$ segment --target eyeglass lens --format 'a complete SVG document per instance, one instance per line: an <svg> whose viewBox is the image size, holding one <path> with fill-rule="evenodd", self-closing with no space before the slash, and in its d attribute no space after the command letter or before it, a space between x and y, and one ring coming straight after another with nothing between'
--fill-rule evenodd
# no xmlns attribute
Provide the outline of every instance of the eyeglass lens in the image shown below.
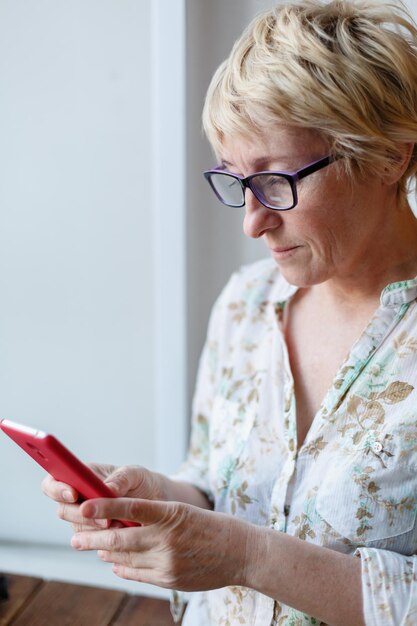
<svg viewBox="0 0 417 626"><path fill-rule="evenodd" d="M239 207L244 205L244 191L239 180L225 173L213 173L210 178L212 185L221 201L227 205Z"/></svg>
<svg viewBox="0 0 417 626"><path fill-rule="evenodd" d="M293 205L293 192L290 182L283 176L267 174L261 174L250 178L250 186L260 201L270 206L278 208L287 208Z"/></svg>
<svg viewBox="0 0 417 626"><path fill-rule="evenodd" d="M287 208L293 205L293 192L290 182L284 177L279 175L266 173L250 177L249 186L259 201L272 207L277 208ZM220 200L225 204L231 206L240 207L244 205L244 190L239 180L226 173L211 173L211 182Z"/></svg>

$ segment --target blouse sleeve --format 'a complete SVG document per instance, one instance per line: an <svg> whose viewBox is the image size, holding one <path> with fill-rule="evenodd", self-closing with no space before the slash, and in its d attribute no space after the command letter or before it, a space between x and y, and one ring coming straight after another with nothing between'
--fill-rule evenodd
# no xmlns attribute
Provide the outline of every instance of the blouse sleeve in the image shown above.
<svg viewBox="0 0 417 626"><path fill-rule="evenodd" d="M233 280L233 276L216 301L211 313L206 341L200 359L194 396L192 406L191 433L190 442L186 459L177 472L169 478L174 480L187 482L195 486L207 495L208 499L213 503L213 494L209 486L208 472L210 452L209 441L209 433L210 417L217 383L220 358L220 350L225 332L226 315L229 289Z"/></svg>
<svg viewBox="0 0 417 626"><path fill-rule="evenodd" d="M363 603L366 626L412 626L417 624L417 555L407 556L386 550L362 547L355 550L355 555L361 557Z"/></svg>

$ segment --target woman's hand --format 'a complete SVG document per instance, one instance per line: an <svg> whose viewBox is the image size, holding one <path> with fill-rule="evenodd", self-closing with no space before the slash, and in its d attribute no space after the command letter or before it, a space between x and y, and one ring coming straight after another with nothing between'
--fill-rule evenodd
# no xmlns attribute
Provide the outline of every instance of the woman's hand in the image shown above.
<svg viewBox="0 0 417 626"><path fill-rule="evenodd" d="M117 496L132 497L137 497L162 500L166 499L164 477L159 474L151 472L140 466L131 466L117 467L113 465L95 464L89 464L90 468L96 473ZM58 514L60 518L72 523L75 531L87 529L107 528L110 524L109 520L96 520L84 518L80 511L80 506L77 502L79 495L75 489L64 483L56 481L52 476L48 475L42 482L42 491L49 497L59 503Z"/></svg>
<svg viewBox="0 0 417 626"><path fill-rule="evenodd" d="M127 528L111 528L106 530L77 532L72 539L72 545L79 550L97 550L104 561L113 563L113 572L123 578L149 583L168 588L185 591L206 590L229 585L242 585L246 579L248 565L257 549L258 538L257 527L232 516L208 511L185 503L152 501L127 498L90 500L81 504L80 511L85 520L124 519L141 523L141 527Z"/></svg>

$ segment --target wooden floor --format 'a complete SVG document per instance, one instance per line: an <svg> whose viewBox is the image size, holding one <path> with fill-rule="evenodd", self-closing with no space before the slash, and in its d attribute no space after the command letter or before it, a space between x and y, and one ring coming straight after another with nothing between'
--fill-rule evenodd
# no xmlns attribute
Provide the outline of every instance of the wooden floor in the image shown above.
<svg viewBox="0 0 417 626"><path fill-rule="evenodd" d="M23 576L6 575L9 599L0 601L0 626L169 626L173 624L168 601L131 595L121 591L70 584Z"/></svg>

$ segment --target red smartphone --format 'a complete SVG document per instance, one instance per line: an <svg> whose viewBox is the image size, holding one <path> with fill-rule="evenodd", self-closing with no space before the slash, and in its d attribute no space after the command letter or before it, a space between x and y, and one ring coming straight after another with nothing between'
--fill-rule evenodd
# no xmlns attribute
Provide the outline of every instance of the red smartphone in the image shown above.
<svg viewBox="0 0 417 626"><path fill-rule="evenodd" d="M0 429L16 443L56 480L68 484L76 490L80 496L79 501L102 497L116 497L107 485L87 466L83 463L52 435L9 420L0 418ZM124 520L118 520L125 526L137 526L141 524Z"/></svg>

